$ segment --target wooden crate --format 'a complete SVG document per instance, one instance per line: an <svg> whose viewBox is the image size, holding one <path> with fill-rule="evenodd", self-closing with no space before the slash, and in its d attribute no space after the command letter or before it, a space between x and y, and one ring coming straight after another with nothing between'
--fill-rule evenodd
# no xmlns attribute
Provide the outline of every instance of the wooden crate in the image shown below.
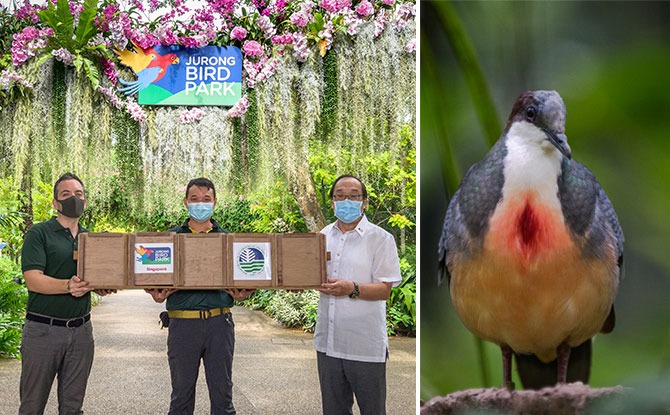
<svg viewBox="0 0 670 415"><path fill-rule="evenodd" d="M325 276L327 272L326 265L326 244L324 235L318 234L322 237L313 238L313 234L282 234L278 235L277 254L278 259L277 264L277 285L286 288L300 288L309 287L316 288L327 279L320 279L315 276ZM316 262L314 258L320 258Z"/></svg>
<svg viewBox="0 0 670 415"><path fill-rule="evenodd" d="M96 288L164 288L197 289L240 288L293 289L315 288L326 281L326 264L327 256L324 235L313 233L291 234L179 234L165 232L157 233L114 234L110 233L82 233L79 237L79 252L78 275Z"/></svg>
<svg viewBox="0 0 670 415"><path fill-rule="evenodd" d="M103 289L112 288L120 288L128 286L129 263L127 251L129 234L117 233L80 233L78 237L78 255L77 273L79 277L91 283L94 287Z"/></svg>
<svg viewBox="0 0 670 415"><path fill-rule="evenodd" d="M177 234L180 245L179 257L180 271L179 278L176 285L180 287L201 288L220 287L226 285L226 267L228 244L227 238L224 238L225 234L217 233L213 233L199 234Z"/></svg>

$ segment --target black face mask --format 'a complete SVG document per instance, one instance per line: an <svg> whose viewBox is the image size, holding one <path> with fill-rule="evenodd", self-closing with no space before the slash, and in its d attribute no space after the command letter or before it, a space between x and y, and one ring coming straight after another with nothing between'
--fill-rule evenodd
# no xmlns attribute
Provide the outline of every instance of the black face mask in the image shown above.
<svg viewBox="0 0 670 415"><path fill-rule="evenodd" d="M85 201L74 195L70 197L62 200L57 200L61 205L62 208L59 212L65 216L71 218L79 218L82 214L84 210Z"/></svg>

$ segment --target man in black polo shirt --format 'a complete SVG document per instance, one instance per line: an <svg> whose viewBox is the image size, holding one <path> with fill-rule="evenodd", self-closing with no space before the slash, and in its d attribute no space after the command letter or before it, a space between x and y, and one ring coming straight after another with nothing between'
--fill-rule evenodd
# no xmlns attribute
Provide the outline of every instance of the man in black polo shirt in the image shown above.
<svg viewBox="0 0 670 415"><path fill-rule="evenodd" d="M195 392L201 358L203 360L210 399L210 414L235 414L232 398L232 364L234 348L234 326L231 310L235 300L242 300L254 290L198 290L146 289L156 302L163 302L167 298L166 306L169 318L168 357L171 375L172 390L169 414L193 414L195 405ZM189 181L184 202L190 216L182 225L169 230L178 233L228 233L211 218L216 202L216 193L213 183L204 177Z"/></svg>
<svg viewBox="0 0 670 415"><path fill-rule="evenodd" d="M29 295L27 304L26 323L23 329L21 350L22 356L22 370L20 384L20 414L43 414L55 376L58 375L59 414L80 414L93 359L94 343L90 318L91 301L89 284L76 276L77 270L76 254L78 234L87 231L78 223L86 204L85 190L82 181L74 174L66 173L57 180L54 186L52 204L58 213L56 217L31 227L25 236L22 252L22 269ZM116 290L95 290L98 294L105 295Z"/></svg>

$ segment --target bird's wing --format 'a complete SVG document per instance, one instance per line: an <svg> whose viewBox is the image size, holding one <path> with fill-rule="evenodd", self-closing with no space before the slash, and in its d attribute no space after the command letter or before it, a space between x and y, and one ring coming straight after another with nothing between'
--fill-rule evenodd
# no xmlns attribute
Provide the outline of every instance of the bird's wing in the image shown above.
<svg viewBox="0 0 670 415"><path fill-rule="evenodd" d="M503 166L503 160L506 154L506 149L503 141L499 140L481 161L471 166L462 179L461 186L454 195L448 207L438 249L440 268L438 276L438 284L450 278L449 269L452 255L456 252L460 255L469 255L481 248L489 220L501 198L504 181Z"/></svg>
<svg viewBox="0 0 670 415"><path fill-rule="evenodd" d="M447 210L441 235L438 247L438 258L439 262L438 277L438 286L445 282L449 283L451 277L447 260L449 255L449 238L454 222L460 219L460 214L458 206L459 192L457 191L452 198L450 202Z"/></svg>
<svg viewBox="0 0 670 415"><path fill-rule="evenodd" d="M619 271L617 278L623 278L623 254L624 236L615 211L610 200L593 174L584 166L574 160L563 159L562 174L558 181L559 195L566 223L575 237L582 240L586 254L603 259L607 252L608 246L614 246Z"/></svg>
<svg viewBox="0 0 670 415"><path fill-rule="evenodd" d="M617 262L611 264L616 271L612 278L617 278L617 284L623 278L624 272L623 260L624 246L624 237L623 232L612 204L602 187L592 173L584 166L573 160L563 159L563 173L559 180L559 194L566 223L575 237L581 241L585 255ZM612 305L610 312L600 332L609 333L615 328L615 316L614 305ZM615 251L616 258L611 258L611 248Z"/></svg>
<svg viewBox="0 0 670 415"><path fill-rule="evenodd" d="M153 67L145 69L137 74L138 80L142 86L142 89L148 86L157 79L162 68L158 67Z"/></svg>
<svg viewBox="0 0 670 415"><path fill-rule="evenodd" d="M133 42L134 51L115 49L114 51L119 58L119 60L122 64L131 68L136 74L147 68L157 57L156 52L152 53L153 49L147 49L146 51Z"/></svg>

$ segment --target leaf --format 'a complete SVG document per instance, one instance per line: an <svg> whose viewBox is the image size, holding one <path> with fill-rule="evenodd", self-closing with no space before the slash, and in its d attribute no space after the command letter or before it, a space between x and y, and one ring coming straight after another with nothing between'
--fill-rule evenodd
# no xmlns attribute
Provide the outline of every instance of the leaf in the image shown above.
<svg viewBox="0 0 670 415"><path fill-rule="evenodd" d="M37 66L41 66L46 60L52 57L52 53L50 52L48 52L43 54L38 58L37 62Z"/></svg>
<svg viewBox="0 0 670 415"><path fill-rule="evenodd" d="M97 28L94 23L97 12L97 0L85 0L84 4L84 8L79 17L79 21L76 32L76 48L81 49L94 37L97 32Z"/></svg>
<svg viewBox="0 0 670 415"><path fill-rule="evenodd" d="M389 219L389 224L400 229L403 229L409 227L413 227L414 223L408 219L405 215L395 213Z"/></svg>
<svg viewBox="0 0 670 415"><path fill-rule="evenodd" d="M81 69L83 62L84 58L80 55L74 55L73 65L77 71L77 72L81 71Z"/></svg>
<svg viewBox="0 0 670 415"><path fill-rule="evenodd" d="M89 59L83 58L83 64L84 70L88 78L91 82L93 89L97 91L100 81L100 77L98 69L94 62Z"/></svg>
<svg viewBox="0 0 670 415"><path fill-rule="evenodd" d="M308 24L308 29L310 33L316 34L322 30L325 26L325 22L322 14L320 13L315 13L314 16L314 21L309 23Z"/></svg>
<svg viewBox="0 0 670 415"><path fill-rule="evenodd" d="M48 8L39 12L38 15L42 23L54 30L54 34L60 46L65 48L72 52L74 48L73 40L74 32L73 28L74 18L69 8L67 0L58 0L55 7L51 2L48 2Z"/></svg>
<svg viewBox="0 0 670 415"><path fill-rule="evenodd" d="M57 25L54 29L55 33L62 46L72 52L74 50L73 43L74 31L73 27L74 23L74 18L70 10L69 5L67 0L58 0L56 6L55 15L58 21Z"/></svg>

